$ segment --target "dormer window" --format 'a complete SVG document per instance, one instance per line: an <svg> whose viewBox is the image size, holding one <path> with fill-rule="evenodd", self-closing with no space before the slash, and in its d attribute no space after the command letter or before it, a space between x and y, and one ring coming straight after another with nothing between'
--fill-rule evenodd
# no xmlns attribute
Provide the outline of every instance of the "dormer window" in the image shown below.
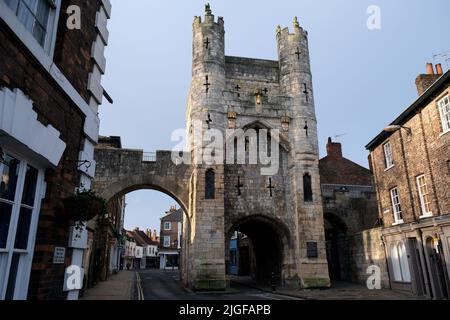
<svg viewBox="0 0 450 320"><path fill-rule="evenodd" d="M55 24L56 11L59 0L0 0L6 3L23 26L32 34L34 38L47 53L50 53L53 43Z"/></svg>

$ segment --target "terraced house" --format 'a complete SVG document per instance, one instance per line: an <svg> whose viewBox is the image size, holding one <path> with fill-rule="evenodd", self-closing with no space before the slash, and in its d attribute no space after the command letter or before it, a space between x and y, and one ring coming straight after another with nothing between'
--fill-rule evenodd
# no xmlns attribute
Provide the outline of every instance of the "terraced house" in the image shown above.
<svg viewBox="0 0 450 320"><path fill-rule="evenodd" d="M68 287L65 280L69 266L78 268L83 276L83 255L86 249L87 231L76 232L73 218L64 210L63 199L73 195L76 189L82 187L88 190L95 174L94 147L97 143L99 127L98 108L102 103L104 92L101 83L101 78L105 71L104 49L108 42L107 22L111 13L110 0L0 0L0 180L0 299L77 299L80 286Z"/></svg>
<svg viewBox="0 0 450 320"><path fill-rule="evenodd" d="M384 224L383 237L388 258L391 287L406 290L435 299L449 298L450 248L450 70L444 74L441 65L437 65L435 71L432 64L427 64L427 73L417 77L416 82L419 98L409 107L388 127L367 145L371 153L371 163L377 187L379 212Z"/></svg>

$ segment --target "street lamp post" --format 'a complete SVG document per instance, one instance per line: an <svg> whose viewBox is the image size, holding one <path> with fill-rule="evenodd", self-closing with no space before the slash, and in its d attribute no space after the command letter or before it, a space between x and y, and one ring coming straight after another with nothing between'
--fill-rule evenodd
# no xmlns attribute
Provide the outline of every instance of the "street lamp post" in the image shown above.
<svg viewBox="0 0 450 320"><path fill-rule="evenodd" d="M384 129L385 132L390 133L394 133L402 129L405 129L407 131L408 135L408 136L412 136L412 130L411 128L400 125L390 125Z"/></svg>

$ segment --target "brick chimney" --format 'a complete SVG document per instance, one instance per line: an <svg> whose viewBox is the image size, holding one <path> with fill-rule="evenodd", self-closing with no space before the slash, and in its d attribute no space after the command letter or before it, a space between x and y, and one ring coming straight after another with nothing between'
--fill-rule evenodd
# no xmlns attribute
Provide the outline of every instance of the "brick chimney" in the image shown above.
<svg viewBox="0 0 450 320"><path fill-rule="evenodd" d="M421 96L427 89L431 87L442 74L442 66L438 65L436 67L439 73L435 74L433 64L431 63L427 63L426 70L426 74L422 74L417 77L416 80L416 84L419 96Z"/></svg>
<svg viewBox="0 0 450 320"><path fill-rule="evenodd" d="M338 143L332 142L331 136L328 140L327 147L326 145L327 153L328 157L335 158L342 158L343 156L342 151L342 147L341 143Z"/></svg>

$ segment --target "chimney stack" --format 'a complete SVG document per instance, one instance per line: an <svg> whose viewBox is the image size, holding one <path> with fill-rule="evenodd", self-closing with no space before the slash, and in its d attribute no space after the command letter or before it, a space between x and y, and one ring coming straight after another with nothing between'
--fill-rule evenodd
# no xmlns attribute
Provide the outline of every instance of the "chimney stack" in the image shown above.
<svg viewBox="0 0 450 320"><path fill-rule="evenodd" d="M419 75L416 79L416 84L419 96L420 96L431 87L442 74L442 66L437 64L436 68L438 73L436 75L434 71L433 64L431 63L427 63L426 68L426 74L423 74Z"/></svg>
<svg viewBox="0 0 450 320"><path fill-rule="evenodd" d="M328 157L335 158L342 158L343 156L342 151L342 147L341 143L338 143L332 142L331 136L328 140L328 142L326 148Z"/></svg>

